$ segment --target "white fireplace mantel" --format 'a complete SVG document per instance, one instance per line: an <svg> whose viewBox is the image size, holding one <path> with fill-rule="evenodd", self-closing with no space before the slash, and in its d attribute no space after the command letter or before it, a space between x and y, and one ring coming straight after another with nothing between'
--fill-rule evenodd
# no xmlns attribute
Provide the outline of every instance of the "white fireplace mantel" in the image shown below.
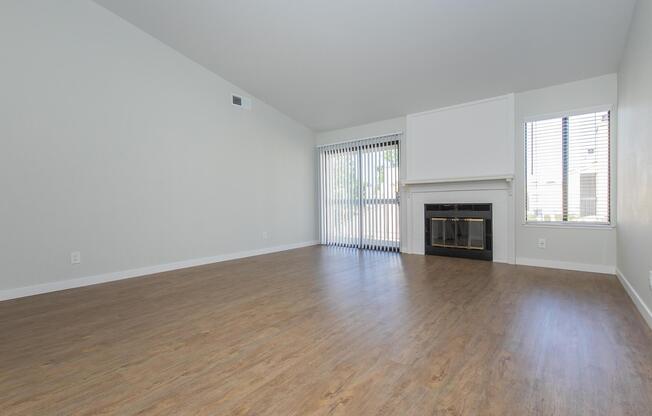
<svg viewBox="0 0 652 416"><path fill-rule="evenodd" d="M514 175L496 175L491 176L456 178L445 178L433 180L406 180L401 182L402 188L402 197L405 202L406 226L402 237L404 241L402 248L403 252L414 254L424 254L424 204L439 203L491 203L493 207L494 247L494 261L514 264L515 259L514 244L514 204L512 188Z"/></svg>
<svg viewBox="0 0 652 416"><path fill-rule="evenodd" d="M492 181L503 180L509 183L513 181L515 175L507 174L502 175L471 177L441 178L435 179L427 179L405 180L401 181L402 186L422 185L433 184L452 183L469 182L473 182Z"/></svg>

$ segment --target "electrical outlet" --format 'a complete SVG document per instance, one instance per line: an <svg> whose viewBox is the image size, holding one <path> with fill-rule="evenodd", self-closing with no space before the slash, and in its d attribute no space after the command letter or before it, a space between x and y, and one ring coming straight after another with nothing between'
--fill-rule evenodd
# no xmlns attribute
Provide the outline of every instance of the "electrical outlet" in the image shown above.
<svg viewBox="0 0 652 416"><path fill-rule="evenodd" d="M75 251L70 253L70 260L71 264L80 264L81 262L81 254L79 251Z"/></svg>
<svg viewBox="0 0 652 416"><path fill-rule="evenodd" d="M545 238L539 238L538 240L537 247L540 249L545 249L547 243Z"/></svg>
<svg viewBox="0 0 652 416"><path fill-rule="evenodd" d="M269 235L267 231L263 231L265 232L262 232L262 238L265 240L269 239Z"/></svg>

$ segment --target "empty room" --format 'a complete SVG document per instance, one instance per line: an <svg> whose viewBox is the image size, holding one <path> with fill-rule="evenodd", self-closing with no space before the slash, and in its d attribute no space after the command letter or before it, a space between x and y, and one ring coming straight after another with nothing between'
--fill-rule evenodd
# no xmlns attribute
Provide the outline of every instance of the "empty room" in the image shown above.
<svg viewBox="0 0 652 416"><path fill-rule="evenodd" d="M306 0L0 0L0 415L163 415L652 416L652 0Z"/></svg>

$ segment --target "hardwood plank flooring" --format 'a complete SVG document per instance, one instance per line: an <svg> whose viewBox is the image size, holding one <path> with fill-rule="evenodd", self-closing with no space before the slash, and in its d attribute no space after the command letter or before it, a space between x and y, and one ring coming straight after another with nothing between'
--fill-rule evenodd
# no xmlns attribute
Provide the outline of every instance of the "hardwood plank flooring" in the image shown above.
<svg viewBox="0 0 652 416"><path fill-rule="evenodd" d="M317 246L0 303L0 415L573 415L652 415L652 334L614 276L505 265L471 260L366 252Z"/></svg>

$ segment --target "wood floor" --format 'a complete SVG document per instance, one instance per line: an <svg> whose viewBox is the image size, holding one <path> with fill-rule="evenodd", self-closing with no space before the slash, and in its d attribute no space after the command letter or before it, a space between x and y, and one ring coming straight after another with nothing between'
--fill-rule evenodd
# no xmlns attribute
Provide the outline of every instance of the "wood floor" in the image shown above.
<svg viewBox="0 0 652 416"><path fill-rule="evenodd" d="M652 415L652 334L617 281L611 276L495 264L480 261L367 252L321 247L307 248L0 303L0 413L4 415L393 415Z"/></svg>

